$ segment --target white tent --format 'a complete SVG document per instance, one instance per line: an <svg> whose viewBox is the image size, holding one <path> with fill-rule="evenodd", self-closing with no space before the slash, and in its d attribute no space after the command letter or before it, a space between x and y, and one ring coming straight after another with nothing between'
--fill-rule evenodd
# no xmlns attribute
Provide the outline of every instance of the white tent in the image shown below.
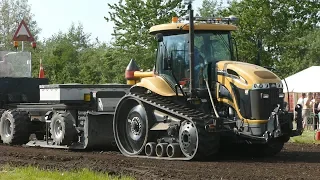
<svg viewBox="0 0 320 180"><path fill-rule="evenodd" d="M299 93L306 92L320 92L320 83L318 80L318 78L320 74L320 66L312 66L299 72L286 78L285 77L286 84L287 82L289 92ZM287 92L287 88L285 83L283 79L282 81L284 89L283 88L284 92Z"/></svg>

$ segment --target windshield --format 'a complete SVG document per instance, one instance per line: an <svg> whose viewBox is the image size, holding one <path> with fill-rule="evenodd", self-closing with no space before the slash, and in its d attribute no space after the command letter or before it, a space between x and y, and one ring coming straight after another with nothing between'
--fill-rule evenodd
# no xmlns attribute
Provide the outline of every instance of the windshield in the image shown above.
<svg viewBox="0 0 320 180"><path fill-rule="evenodd" d="M0 77L31 77L31 53L29 52L16 52L4 51L0 51Z"/></svg>
<svg viewBox="0 0 320 180"><path fill-rule="evenodd" d="M230 38L230 32L210 32L206 31L204 32L196 32L194 38L195 49L194 53L195 59L195 64L194 71L196 83L196 87L203 87L203 84L201 80L202 76L202 68L205 63L212 62L214 65L217 61L226 60L233 60L231 45L229 40ZM189 60L188 45L189 34L177 34L179 35L164 36L163 41L164 42L160 42L158 52L158 60L156 66L157 71L161 74L168 75L169 79L173 72L176 77L178 81L189 79ZM171 66L172 72L169 70L163 70L163 61L165 57L171 57L172 62ZM172 82L175 81L171 78Z"/></svg>
<svg viewBox="0 0 320 180"><path fill-rule="evenodd" d="M215 62L223 60L232 60L231 53L229 38L229 33L198 33L196 34L195 35L195 41L194 39L195 47L195 54L196 55L196 53L200 53L201 58L206 62ZM196 56L195 57L195 59L197 58Z"/></svg>

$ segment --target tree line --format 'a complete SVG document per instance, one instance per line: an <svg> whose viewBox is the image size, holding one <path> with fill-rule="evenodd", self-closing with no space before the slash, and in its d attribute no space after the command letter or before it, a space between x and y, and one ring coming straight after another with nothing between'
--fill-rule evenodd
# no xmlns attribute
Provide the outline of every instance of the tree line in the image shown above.
<svg viewBox="0 0 320 180"><path fill-rule="evenodd" d="M115 24L112 36L115 40L111 42L91 41L91 33L84 32L82 24L71 24L67 32L59 32L44 40L40 41L38 36L41 30L38 26L27 0L1 0L0 5L0 50L14 50L11 40L19 22L24 19L27 23L38 44L34 51L28 44L24 49L32 52L33 77L37 77L39 69L39 59L42 58L46 76L53 83L84 83L88 84L109 83L125 83L124 72L127 65L131 59L135 60L141 69L152 69L155 61L156 43L152 36L148 34L148 30L153 25L170 22L173 16L181 17L187 14L186 8L182 0L168 0L164 1L146 0L121 0L117 3L113 4L108 3L109 12L103 17L106 22L111 21ZM302 70L313 65L320 65L320 31L319 27L320 17L320 3L316 0L301 0L297 1L287 0L230 0L227 5L217 0L203 0L201 8L195 10L196 14L205 17L224 17L233 15L239 18L238 30L232 33L237 42L237 46L240 61L248 62L274 68L276 73L283 78Z"/></svg>

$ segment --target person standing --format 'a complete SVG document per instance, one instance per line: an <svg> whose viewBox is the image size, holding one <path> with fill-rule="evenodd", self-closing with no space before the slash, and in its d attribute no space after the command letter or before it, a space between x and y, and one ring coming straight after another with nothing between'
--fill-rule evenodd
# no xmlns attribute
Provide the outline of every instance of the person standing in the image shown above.
<svg viewBox="0 0 320 180"><path fill-rule="evenodd" d="M302 108L304 104L304 100L306 97L306 93L302 93L301 97L298 99L297 104L300 104L301 106Z"/></svg>
<svg viewBox="0 0 320 180"><path fill-rule="evenodd" d="M316 93L313 106L313 112L315 116L314 119L314 130L318 129L319 121L319 115L318 115L320 111L320 94L318 93Z"/></svg>
<svg viewBox="0 0 320 180"><path fill-rule="evenodd" d="M300 98L298 100L295 107L295 113L296 111L295 117L297 125L297 129L302 133L304 128L303 123L302 109L303 109L304 100L306 97L306 93L302 93Z"/></svg>
<svg viewBox="0 0 320 180"><path fill-rule="evenodd" d="M312 99L313 101L313 94L310 92L308 93L306 98L304 98L303 103L302 115L303 121L303 128L304 130L308 122L308 118L310 117L312 110L313 104Z"/></svg>

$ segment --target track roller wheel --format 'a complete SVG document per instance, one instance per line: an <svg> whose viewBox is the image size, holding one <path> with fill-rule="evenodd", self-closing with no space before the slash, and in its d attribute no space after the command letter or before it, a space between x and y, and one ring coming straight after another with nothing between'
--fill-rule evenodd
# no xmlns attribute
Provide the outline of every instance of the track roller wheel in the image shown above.
<svg viewBox="0 0 320 180"><path fill-rule="evenodd" d="M145 154L148 156L155 156L156 154L155 150L156 148L156 143L152 142L150 142L146 144L145 147Z"/></svg>
<svg viewBox="0 0 320 180"><path fill-rule="evenodd" d="M19 145L27 143L29 140L30 132L29 134L30 123L30 119L27 112L20 111L14 110L6 110L8 111L4 111L1 117L0 124L0 130L1 140L6 144Z"/></svg>
<svg viewBox="0 0 320 180"><path fill-rule="evenodd" d="M171 158L180 157L181 155L181 151L179 143L171 143L173 144L169 144L167 147L167 151L166 149L167 155L167 156Z"/></svg>
<svg viewBox="0 0 320 180"><path fill-rule="evenodd" d="M168 144L166 143L159 143L158 145L157 143L156 150L156 155L159 157L165 157L166 155L166 151Z"/></svg>
<svg viewBox="0 0 320 180"><path fill-rule="evenodd" d="M77 140L77 132L72 115L69 113L55 113L52 118L51 121L50 126L50 130L51 136L53 140L56 145L71 145L73 141Z"/></svg>
<svg viewBox="0 0 320 180"><path fill-rule="evenodd" d="M113 125L114 131L115 140L119 149L124 155L129 156L137 155L143 153L144 148L147 141L148 135L148 121L147 114L145 108L142 103L138 100L131 98L125 98L121 100L116 109Z"/></svg>

